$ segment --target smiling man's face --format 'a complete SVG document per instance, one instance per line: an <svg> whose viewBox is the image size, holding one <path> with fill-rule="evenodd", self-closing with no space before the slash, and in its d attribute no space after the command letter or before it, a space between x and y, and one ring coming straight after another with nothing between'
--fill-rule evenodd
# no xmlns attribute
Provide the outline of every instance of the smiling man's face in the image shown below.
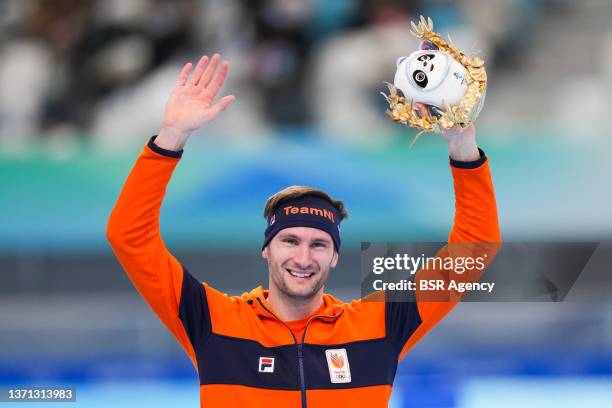
<svg viewBox="0 0 612 408"><path fill-rule="evenodd" d="M327 281L330 270L336 266L338 259L331 236L327 233L319 229L307 227L292 227L281 230L262 251L262 256L268 261L270 280L270 288L274 287L287 297L307 300L320 293Z"/></svg>

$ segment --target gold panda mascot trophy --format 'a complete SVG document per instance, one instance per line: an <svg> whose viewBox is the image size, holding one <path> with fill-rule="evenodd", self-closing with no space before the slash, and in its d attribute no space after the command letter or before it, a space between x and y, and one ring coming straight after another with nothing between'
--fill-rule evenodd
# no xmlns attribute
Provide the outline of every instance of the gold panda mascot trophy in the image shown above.
<svg viewBox="0 0 612 408"><path fill-rule="evenodd" d="M421 16L418 25L412 22L412 34L422 40L419 49L408 56L397 58L396 71L393 84L387 83L390 95L383 94L389 104L387 114L393 121L428 132L439 132L457 125L467 128L476 118L484 105L487 77L483 60L477 57L468 57L454 46L451 40L445 42L441 36L433 31L433 21ZM417 103L424 105L428 111L429 115L422 115L415 105Z"/></svg>

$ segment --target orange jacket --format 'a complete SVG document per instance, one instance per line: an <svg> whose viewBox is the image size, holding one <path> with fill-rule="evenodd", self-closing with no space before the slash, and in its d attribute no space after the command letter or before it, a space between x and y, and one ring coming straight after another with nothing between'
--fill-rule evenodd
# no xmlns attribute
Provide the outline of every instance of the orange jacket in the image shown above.
<svg viewBox="0 0 612 408"><path fill-rule="evenodd" d="M164 150L155 145L152 138L135 163L109 219L107 236L117 257L141 295L185 349L199 375L201 407L258 407L384 407L388 405L397 365L413 345L457 303L413 302L371 302L356 300L345 303L328 294L323 295L324 306L308 322L301 338L296 338L289 326L275 317L266 299L268 293L260 287L239 296L229 296L195 279L166 248L160 235L159 214L167 185L182 153ZM449 242L501 242L494 193L486 156L481 152L481 161L470 163L451 163L456 199L456 215Z"/></svg>

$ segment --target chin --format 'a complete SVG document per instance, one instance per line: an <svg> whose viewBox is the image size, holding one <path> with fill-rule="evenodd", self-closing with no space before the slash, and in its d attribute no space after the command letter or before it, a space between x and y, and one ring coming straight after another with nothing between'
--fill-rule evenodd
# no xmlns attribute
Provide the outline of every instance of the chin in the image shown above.
<svg viewBox="0 0 612 408"><path fill-rule="evenodd" d="M310 289L306 290L302 289L289 289L287 294L292 297L305 299L313 297L316 293L317 292Z"/></svg>
<svg viewBox="0 0 612 408"><path fill-rule="evenodd" d="M289 285L285 285L285 292L288 296L297 298L306 299L313 297L318 291L313 286L306 288L302 287L298 288L293 287Z"/></svg>

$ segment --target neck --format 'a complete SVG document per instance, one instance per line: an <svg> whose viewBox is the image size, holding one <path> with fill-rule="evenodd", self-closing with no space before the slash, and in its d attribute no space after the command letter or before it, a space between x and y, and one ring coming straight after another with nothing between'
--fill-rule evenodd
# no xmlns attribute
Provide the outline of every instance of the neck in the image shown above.
<svg viewBox="0 0 612 408"><path fill-rule="evenodd" d="M273 285L271 285L268 294L267 300L277 317L283 321L295 321L304 319L314 313L323 304L323 287L314 295L308 298L300 298L290 297L284 294Z"/></svg>

